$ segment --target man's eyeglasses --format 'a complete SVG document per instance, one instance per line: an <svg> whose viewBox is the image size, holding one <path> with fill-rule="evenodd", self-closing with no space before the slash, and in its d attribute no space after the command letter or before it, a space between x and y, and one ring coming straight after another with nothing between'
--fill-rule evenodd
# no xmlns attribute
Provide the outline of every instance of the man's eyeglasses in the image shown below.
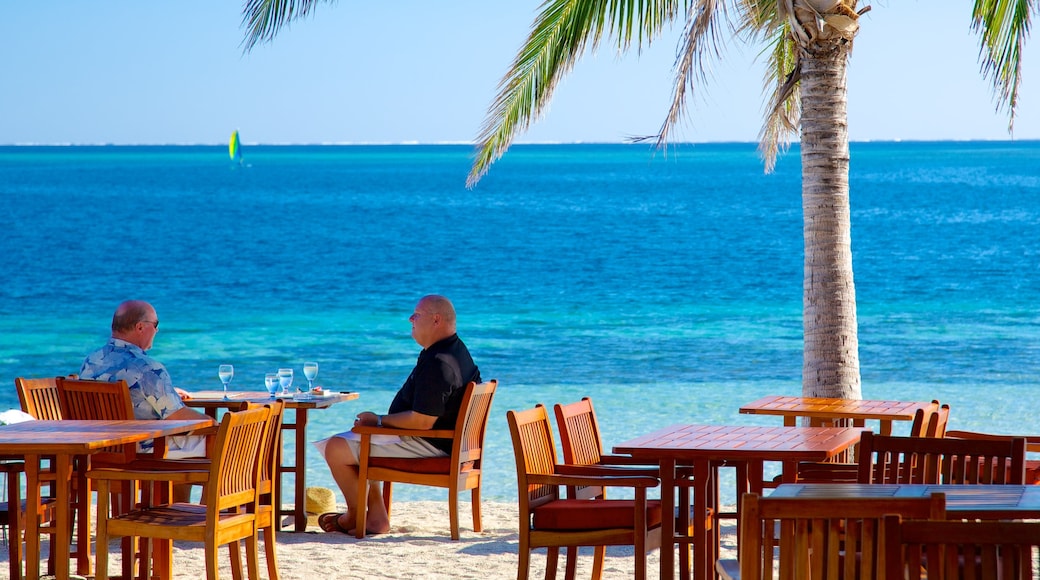
<svg viewBox="0 0 1040 580"><path fill-rule="evenodd" d="M140 322L143 322L147 324L153 324L154 328L158 330L159 323L160 322L156 320L156 321L143 320Z"/></svg>

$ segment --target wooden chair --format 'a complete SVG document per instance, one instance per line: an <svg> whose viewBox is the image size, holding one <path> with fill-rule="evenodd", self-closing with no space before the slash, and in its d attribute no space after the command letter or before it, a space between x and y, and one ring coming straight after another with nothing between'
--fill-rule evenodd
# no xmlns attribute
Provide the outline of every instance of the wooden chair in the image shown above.
<svg viewBox="0 0 1040 580"><path fill-rule="evenodd" d="M969 578L983 580L1018 580L1034 578L1034 570L1040 568L1040 562L1035 555L1040 545L1040 526L1037 522L1013 521L906 521L898 515L885 516L883 524L886 568L885 579L938 580Z"/></svg>
<svg viewBox="0 0 1040 580"><path fill-rule="evenodd" d="M815 462L803 462L798 465L798 481L805 483L855 483L859 481L859 463ZM909 433L909 437L944 437L949 417L950 409L948 404L940 404L938 400L933 400L931 410L917 409Z"/></svg>
<svg viewBox="0 0 1040 580"><path fill-rule="evenodd" d="M9 461L0 461L0 474L4 479L0 489L6 492L6 497L0 503L0 526L5 527L9 556L9 580L22 580L23 576L21 563L25 553L22 548L25 511L25 501L21 497L21 475L24 471L24 462L11 460ZM45 498L41 517L43 522L51 522L54 518L54 498ZM53 546L56 537L53 527L49 533L49 539ZM48 563L48 572L53 575L53 558Z"/></svg>
<svg viewBox="0 0 1040 580"><path fill-rule="evenodd" d="M965 440L949 438L922 438L883 436L867 431L861 435L858 483L990 484L1023 484L1025 480L1025 441L1022 437L1005 440Z"/></svg>
<svg viewBox="0 0 1040 580"><path fill-rule="evenodd" d="M108 544L110 536L127 536L204 542L207 580L218 580L218 546L246 540L248 577L253 580L259 579L257 512L259 472L262 454L256 451L264 448L271 410L269 404L258 408L224 413L213 446L213 452L206 470L138 470L110 467L89 470L88 477L97 482L99 493L97 537L97 580L108 580ZM109 515L108 492L112 482L145 481L204 485L202 503L164 503L139 507L125 514Z"/></svg>
<svg viewBox="0 0 1040 580"><path fill-rule="evenodd" d="M646 552L660 546L661 502L647 500L647 489L659 485L656 478L643 475L626 476L578 475L578 467L566 475L560 473L548 413L540 403L533 409L522 411L508 411L507 416L515 457L519 493L520 535L518 580L526 580L529 574L530 556L533 549L547 547L546 580L555 578L560 547L585 546L633 545L635 557L635 579L646 579ZM560 488L565 486L599 486L632 488L635 500L591 499L563 499Z"/></svg>
<svg viewBox="0 0 1040 580"><path fill-rule="evenodd" d="M256 513L258 530L263 531L265 554L269 580L279 580L279 575L276 556L276 531L279 526L277 508L274 504L275 488L281 443L280 435L284 409L284 402L278 401L270 404L271 412L264 438L262 452L258 459L259 465L257 492L259 496ZM229 544L229 552L233 568L233 578L241 578L240 558L237 551L237 543ZM261 406L244 403L242 410Z"/></svg>
<svg viewBox="0 0 1040 580"><path fill-rule="evenodd" d="M579 401L567 404L554 404L554 410L565 464L585 467L594 466L606 468L601 475L646 475L659 478L658 465L647 465L629 456L608 454L604 452L599 426L591 398L584 397ZM703 517L697 517L698 509L692 505L686 518L678 517L677 529L687 529L688 535L693 536L693 525L703 525L707 531L713 529L713 509L701 505L699 512ZM606 499L606 488L598 486L568 487L567 497L574 499ZM577 549L573 547L567 549L566 569L568 577L573 577L576 566ZM689 570L690 546L686 545L680 551L680 570ZM606 547L598 546L595 552L594 570L602 570ZM689 505L689 485L679 486L679 505ZM683 481L689 481L691 473L681 472L678 477Z"/></svg>
<svg viewBox="0 0 1040 580"><path fill-rule="evenodd" d="M454 541L459 539L458 493L471 489L471 496L474 532L481 531L480 493L482 476L483 447L490 408L497 386L495 379L479 384L470 382L466 387L455 428L451 430L415 430L370 426L355 427L353 431L360 434L359 481L358 487L356 537L363 538L365 533L366 512L369 481L382 481L384 502L389 515L392 505L392 482L447 488L451 536ZM451 455L445 457L414 459L374 457L370 456L372 435L388 435L453 439Z"/></svg>
<svg viewBox="0 0 1040 580"><path fill-rule="evenodd" d="M723 579L771 580L775 577L788 580L861 580L879 578L884 567L882 528L885 514L899 514L906 518L927 519L945 519L945 494L938 493L922 498L822 498L810 497L784 498L760 497L752 492L743 495L739 561L719 560L715 569Z"/></svg>
<svg viewBox="0 0 1040 580"><path fill-rule="evenodd" d="M15 382L22 411L39 420L59 420L63 418L60 405L60 397L58 392L57 381L55 377L29 379L18 377Z"/></svg>
<svg viewBox="0 0 1040 580"><path fill-rule="evenodd" d="M958 430L951 430L946 432L946 437L959 439L1008 440L1018 437L1023 437L1026 441L1026 447L1027 453L1031 452L1035 453L1040 451L1040 436L1007 435ZM1026 472L1025 483L1033 485L1040 484L1040 460L1030 459L1026 458Z"/></svg>
<svg viewBox="0 0 1040 580"><path fill-rule="evenodd" d="M36 378L16 377L15 384L22 411L39 420L61 420L62 416L57 388L56 377ZM8 534L16 540L9 544L12 580L21 579L21 545L24 502L13 501L9 495L7 511L0 510L0 517L7 516ZM18 462L1 467L8 480L10 493L20 495L20 473L25 466ZM83 532L79 535L73 555L79 558L81 549L89 549L89 526L80 526ZM52 486L49 491L42 492L41 497L45 498L44 515L46 521L53 517L53 510L50 506L55 500ZM79 493L77 481L73 479L71 486L74 493L70 526L75 530L79 505L75 494ZM41 474L41 486L51 486L54 474L45 470ZM10 505L18 505L21 510L10 511ZM53 533L49 539L54 539Z"/></svg>

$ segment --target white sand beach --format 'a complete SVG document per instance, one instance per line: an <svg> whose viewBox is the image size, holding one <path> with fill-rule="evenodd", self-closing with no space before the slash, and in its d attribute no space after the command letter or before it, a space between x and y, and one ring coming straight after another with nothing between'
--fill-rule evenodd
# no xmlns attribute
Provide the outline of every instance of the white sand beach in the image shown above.
<svg viewBox="0 0 1040 580"><path fill-rule="evenodd" d="M311 526L306 534L282 532L277 535L279 570L283 580L300 580L354 578L375 579L463 579L484 580L516 577L518 560L517 505L507 503L483 503L483 531L477 534L471 530L470 504L464 501L460 506L462 526L460 541L451 541L448 529L447 501L435 502L400 502L393 505L392 532L359 540L339 533L325 533ZM174 567L175 579L197 580L206 577L202 545L179 541L175 544ZM604 572L604 578L633 578L632 548L617 547L608 549ZM724 557L735 557L735 523L728 521L723 523L721 551ZM531 578L544 577L545 550L537 550L532 559ZM590 578L591 549L585 549L579 560L578 578ZM648 577L658 577L660 553L656 550L649 555ZM226 549L221 554L221 578L231 578ZM111 573L118 573L118 544L112 543ZM7 575L7 550L3 549L0 575ZM261 554L261 576L267 579L266 564ZM563 557L559 573L562 579Z"/></svg>

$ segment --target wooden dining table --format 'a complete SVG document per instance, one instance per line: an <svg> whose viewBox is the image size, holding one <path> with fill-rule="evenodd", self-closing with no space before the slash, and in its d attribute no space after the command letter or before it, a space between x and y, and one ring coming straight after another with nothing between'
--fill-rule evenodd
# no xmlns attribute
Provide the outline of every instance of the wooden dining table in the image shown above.
<svg viewBox="0 0 1040 580"><path fill-rule="evenodd" d="M0 455L21 456L25 458L26 487L25 548L25 577L31 579L40 578L40 531L50 531L56 536L51 548L54 555L55 576L57 580L68 580L70 573L69 562L71 538L70 533L71 514L69 498L74 456L87 456L106 447L127 444L174 435L184 434L209 425L207 420L162 420L94 421L61 420L57 421L29 421L0 427ZM45 528L41 528L39 518L42 502L39 483L41 479L41 460L45 458L53 458L52 468L55 472L55 520ZM92 574L90 549L80 549L77 561L77 573L81 575ZM89 505L84 501L77 519L80 526L89 526Z"/></svg>
<svg viewBox="0 0 1040 580"><path fill-rule="evenodd" d="M947 517L959 519L1040 519L1040 486L1034 485L986 484L945 485L939 484L856 484L852 483L824 484L780 484L769 497L854 498L885 497L924 497L939 492L946 494Z"/></svg>
<svg viewBox="0 0 1040 580"><path fill-rule="evenodd" d="M912 421L918 409L929 411L936 408L935 402L915 402L830 398L815 398L773 395L765 397L739 407L739 413L747 414L782 416L786 426L796 426L798 418L808 418L810 426L832 426L838 421L851 419L853 427L865 427L867 420L879 420L879 432L883 435L891 435L893 421Z"/></svg>
<svg viewBox="0 0 1040 580"><path fill-rule="evenodd" d="M262 404L276 400L283 400L286 409L292 409L295 413L294 421L290 422L283 419L282 426L283 442L284 447L284 433L288 430L294 432L295 451L292 463L285 463L284 453L279 453L278 466L278 476L275 481L275 504L278 512L276 516L280 520L282 516L292 516L295 532L304 532L307 526L306 501L306 454L308 443L306 432L309 411L314 410L326 409L337 403L359 399L359 394L355 392L328 393L321 396L295 396L283 397L279 395L273 398L265 392L251 391L235 391L226 393L226 399L224 391L199 391L190 393L190 398L183 400L187 406L203 409L210 417L217 418L218 410L236 407L243 402L258 403ZM282 477L287 474L294 476L294 501L293 508L285 508L282 499Z"/></svg>
<svg viewBox="0 0 1040 580"><path fill-rule="evenodd" d="M660 466L662 514L671 514L675 511L676 466L692 466L694 472L692 506L718 508L712 484L715 466L731 464L737 467L737 497L748 491L761 492L764 461L778 461L783 464L783 480L794 482L799 461L824 461L841 453L859 441L862 429L851 427L803 427L781 426L771 427L723 425L679 425L670 426L613 446L613 453L628 455ZM714 524L711 538L703 525L693 525L693 536L677 535L674 517L664 517L662 523L661 580L671 580L674 576L674 544L679 544L683 550L693 543L692 573L694 579L708 579L714 577L714 561L718 548L718 526ZM689 513L689 506L680 506L679 513L681 518Z"/></svg>

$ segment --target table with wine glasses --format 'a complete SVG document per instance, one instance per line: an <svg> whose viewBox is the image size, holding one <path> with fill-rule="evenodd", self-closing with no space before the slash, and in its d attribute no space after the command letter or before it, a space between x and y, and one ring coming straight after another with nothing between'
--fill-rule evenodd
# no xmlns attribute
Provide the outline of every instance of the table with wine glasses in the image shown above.
<svg viewBox="0 0 1040 580"><path fill-rule="evenodd" d="M315 409L326 409L337 403L359 399L358 392L324 392L320 395L313 395L309 393L290 393L285 395L277 394L273 388L268 386L272 393L268 394L257 391L206 391L190 392L190 398L184 400L186 406L203 409L210 416L216 418L219 409L226 409L236 407L243 402L264 404L277 399L283 401L286 409L292 409L295 413L295 419L292 423L283 419L282 430L283 437L286 430L295 431L295 451L293 463L287 464L283 454L279 453L278 468L279 477L275 478L275 504L278 508L278 516L291 515L294 521L294 531L305 532L307 525L307 517L305 509L306 469L306 451L308 444L306 429L309 411ZM295 481L294 498L294 509L282 508L282 476L286 474L293 474Z"/></svg>

